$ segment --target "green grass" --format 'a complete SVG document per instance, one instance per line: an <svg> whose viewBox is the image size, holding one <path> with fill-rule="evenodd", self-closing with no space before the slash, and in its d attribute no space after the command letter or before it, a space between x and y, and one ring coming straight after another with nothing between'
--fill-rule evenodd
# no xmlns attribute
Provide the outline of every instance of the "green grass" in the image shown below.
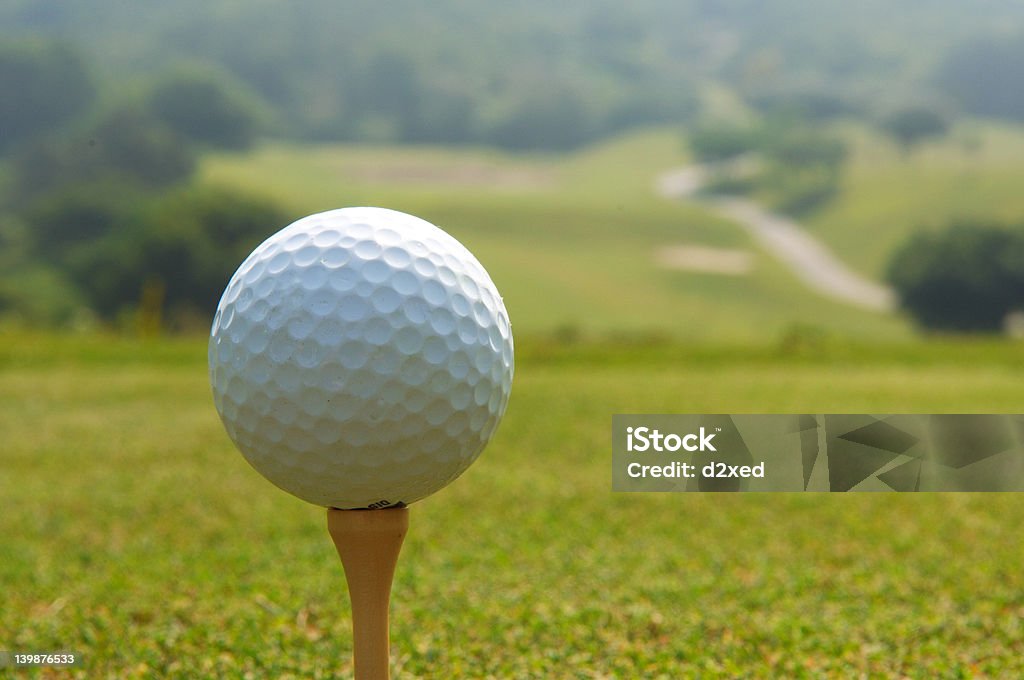
<svg viewBox="0 0 1024 680"><path fill-rule="evenodd" d="M478 254L505 295L517 334L517 375L508 416L485 455L456 484L416 506L397 574L392 611L394 663L397 677L955 677L1024 676L1024 577L1019 569L1024 497L1017 495L618 495L610 493L610 419L619 412L1017 412L1024 401L1024 356L1017 345L992 340L915 342L902 319L838 307L809 293L774 261L758 252L754 273L744 278L666 271L650 264L658 246L691 243L756 250L743 231L695 207L655 199L649 187L656 172L686 162L673 131L656 131L623 138L567 157L501 155L490 151L267 145L245 156L219 155L204 160L202 179L252 190L279 200L297 215L344 205L378 204L418 213L451 231ZM202 339L139 341L108 337L53 337L0 331L0 650L70 648L85 654L79 677L345 677L351 675L348 597L322 512L278 491L249 468L227 439L211 405ZM983 141L971 154L948 143L927 146L905 159L861 131L844 194L811 225L855 266L876 273L892 247L919 221L989 210L1011 218L1024 199L1011 191L1024 135L990 128L975 132Z"/></svg>
<svg viewBox="0 0 1024 680"><path fill-rule="evenodd" d="M421 215L451 232L481 259L505 297L515 330L532 334L566 328L592 335L627 332L664 332L686 340L744 342L779 337L795 324L814 325L843 336L895 340L911 336L906 322L897 317L842 307L807 291L790 272L760 250L739 227L694 206L658 199L651 190L658 172L686 163L677 131L657 130L623 137L570 156L515 156L483 150L417 149L348 146L308 147L274 144L245 155L215 155L204 160L202 180L247 189L283 202L296 216L345 205L382 205ZM753 274L739 277L666 270L653 264L656 249L679 243L750 249L756 256Z"/></svg>
<svg viewBox="0 0 1024 680"><path fill-rule="evenodd" d="M872 276L882 277L891 254L914 230L942 228L955 219L1024 223L1024 130L990 123L967 122L957 125L947 138L925 144L905 155L889 141L856 126L849 127L844 132L852 147L852 159L845 171L839 196L809 220L808 226L854 267Z"/></svg>
<svg viewBox="0 0 1024 680"><path fill-rule="evenodd" d="M1020 677L1024 672L1024 578L1020 566L1024 496L991 494L851 495L619 495L610 493L609 419L614 412L869 412L1018 411L1024 397L1024 361L1017 346L988 342L860 347L839 343L792 355L771 344L750 349L668 344L560 346L526 338L520 343L516 382L507 418L484 456L454 485L415 506L392 597L392 634L396 677L456 678L609 677ZM77 649L86 660L79 677L345 677L351 674L348 601L341 569L325 529L324 512L285 495L258 476L232 448L211 406L202 340L142 342L113 339L8 335L0 345L0 588L0 649Z"/></svg>

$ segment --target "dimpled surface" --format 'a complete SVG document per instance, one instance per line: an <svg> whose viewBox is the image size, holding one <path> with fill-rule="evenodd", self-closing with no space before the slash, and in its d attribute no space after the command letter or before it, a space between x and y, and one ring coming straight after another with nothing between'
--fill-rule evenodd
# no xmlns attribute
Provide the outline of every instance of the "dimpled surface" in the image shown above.
<svg viewBox="0 0 1024 680"><path fill-rule="evenodd" d="M222 297L211 329L209 364L215 404L228 433L250 464L277 486L311 503L344 509L412 503L449 484L475 460L492 435L507 405L513 373L513 343L507 311L492 281L475 257L452 237L421 218L382 208L347 208L304 217L267 239L238 267Z"/></svg>

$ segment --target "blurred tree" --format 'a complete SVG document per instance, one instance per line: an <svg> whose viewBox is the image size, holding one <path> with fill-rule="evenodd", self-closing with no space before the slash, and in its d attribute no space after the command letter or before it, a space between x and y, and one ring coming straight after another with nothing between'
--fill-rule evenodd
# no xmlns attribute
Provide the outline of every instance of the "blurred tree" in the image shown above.
<svg viewBox="0 0 1024 680"><path fill-rule="evenodd" d="M63 267L93 311L103 319L109 321L114 320L119 312L138 303L146 273L141 241L149 231L149 225L143 222L139 214L134 220L94 240L85 241L66 253Z"/></svg>
<svg viewBox="0 0 1024 680"><path fill-rule="evenodd" d="M724 161L750 152L759 150L762 143L761 132L757 127L732 124L711 124L697 127L688 135L688 142L691 152L700 160L704 162Z"/></svg>
<svg viewBox="0 0 1024 680"><path fill-rule="evenodd" d="M406 121L403 131L405 141L416 143L458 144L470 142L478 136L478 122L472 97L455 83L437 83L423 90L420 95L417 107L417 116Z"/></svg>
<svg viewBox="0 0 1024 680"><path fill-rule="evenodd" d="M83 244L100 239L110 232L121 228L134 218L141 199L120 183L98 180L67 186L49 193L38 199L24 211L23 218L32 255L37 259L55 265L64 265L67 254Z"/></svg>
<svg viewBox="0 0 1024 680"><path fill-rule="evenodd" d="M0 273L0 318L32 326L67 326L78 320L85 320L83 302L77 289L59 269L32 262L23 262L14 268Z"/></svg>
<svg viewBox="0 0 1024 680"><path fill-rule="evenodd" d="M67 281L80 291L81 297L101 318L111 322L127 311L141 309L151 329L163 317L180 326L182 319L195 319L208 324L218 299L235 268L259 242L288 222L279 207L263 199L226 189L190 188L159 196L131 191L108 181L71 186L43 197L25 212L24 224L29 253L54 273L63 272L55 281Z"/></svg>
<svg viewBox="0 0 1024 680"><path fill-rule="evenodd" d="M22 148L12 161L13 189L10 202L25 206L39 196L80 183L88 183L105 180L129 188L155 189L168 186L187 178L194 171L195 157L190 145L162 123L144 111L130 106L122 106L109 111L84 130L57 138L38 140Z"/></svg>
<svg viewBox="0 0 1024 680"><path fill-rule="evenodd" d="M205 188L176 192L150 201L97 239L82 241L65 255L66 267L93 307L103 317L111 321L127 309L136 309L146 300L153 307L154 291L158 291L163 314L173 326L185 319L201 319L204 324L209 322L219 297L236 267L260 241L287 223L282 210L266 200L230 190ZM161 310L147 309L148 318L159 318Z"/></svg>
<svg viewBox="0 0 1024 680"><path fill-rule="evenodd" d="M912 87L923 65L935 63L947 46L996 26L1006 35L1019 36L1024 19L1013 0L990 0L980 12L973 4L951 0L907 0L896 13L885 3L728 0L644 0L635 4L599 0L553 3L543 0L468 3L463 0L381 3L370 0L308 0L300 13L287 3L223 1L177 3L174 8L125 15L125 0L96 0L80 3L16 0L0 4L0 23L7 34L73 35L104 63L131 79L149 76L155 66L186 58L213 64L254 90L275 110L278 133L294 138L345 139L392 133L399 139L428 139L428 125L441 119L427 111L425 101L445 90L450 79L471 102L475 120L486 124L470 126L472 143L491 142L497 110L529 95L535 84L515 74L524 69L536 69L571 81L586 110L589 142L631 122L663 121L661 100L695 83L718 83L749 96L781 91L788 100L781 108L798 109L808 118L840 116L843 103L870 101L880 91ZM1005 60L960 82L992 93L1017 97L1023 88L1013 84L1023 70ZM964 47L963 56L989 49L985 43ZM376 110L352 115L365 102Z"/></svg>
<svg viewBox="0 0 1024 680"><path fill-rule="evenodd" d="M837 193L842 168L847 154L846 146L840 139L820 130L790 119L772 120L766 125L762 134L765 163L760 184L771 196L770 201L780 211L791 214L807 213L819 207Z"/></svg>
<svg viewBox="0 0 1024 680"><path fill-rule="evenodd" d="M862 109L843 95L824 89L773 89L753 93L747 97L751 105L769 117L787 117L805 119L812 122L823 122L847 116L857 116L863 113Z"/></svg>
<svg viewBox="0 0 1024 680"><path fill-rule="evenodd" d="M427 141L417 138L425 132L420 115L421 95L420 80L416 62L410 54L392 50L384 50L370 55L367 59L350 66L341 75L343 79L343 104L351 131L358 138L375 142Z"/></svg>
<svg viewBox="0 0 1024 680"><path fill-rule="evenodd" d="M911 237L892 257L888 270L888 277L900 295L902 305L922 327L935 330L969 332L991 332L1000 330L1008 313L1024 309L1024 229L981 224L957 223L940 232L920 232Z"/></svg>
<svg viewBox="0 0 1024 680"><path fill-rule="evenodd" d="M818 207L836 193L842 167L847 151L842 141L800 118L780 115L754 125L720 124L699 127L690 134L689 143L692 153L700 160L715 164L712 180L707 188L713 191L727 193L745 193L755 189L763 190L769 203L782 212L803 213ZM741 158L744 154L757 154L748 160Z"/></svg>
<svg viewBox="0 0 1024 680"><path fill-rule="evenodd" d="M121 107L104 116L93 129L88 144L96 149L98 161L98 171L107 168L148 187L160 187L172 184L190 176L194 169L195 159L190 147L176 134L146 112L130 107Z"/></svg>
<svg viewBox="0 0 1024 680"><path fill-rule="evenodd" d="M564 150L575 148L592 137L591 117L587 104L569 83L546 81L527 89L493 125L487 135L489 141L506 148L529 150L535 149Z"/></svg>
<svg viewBox="0 0 1024 680"><path fill-rule="evenodd" d="M813 211L835 196L838 190L838 172L818 166L794 167L779 165L767 165L759 181L759 186L767 196L767 201L772 207L780 212L791 215L803 215Z"/></svg>
<svg viewBox="0 0 1024 680"><path fill-rule="evenodd" d="M258 118L265 115L265 108L253 94L246 92L238 82L207 67L178 68L158 81L147 97L147 108L151 115L183 138L212 147L231 149L245 149L252 145L257 129Z"/></svg>
<svg viewBox="0 0 1024 680"><path fill-rule="evenodd" d="M772 161L797 169L823 169L837 172L846 156L846 148L842 141L825 133L798 125L784 125L781 130L776 127L768 127L763 135L765 155Z"/></svg>
<svg viewBox="0 0 1024 680"><path fill-rule="evenodd" d="M931 108L920 106L914 106L898 110L887 117L882 122L883 129L894 138L904 151L908 151L926 139L945 135L948 130L948 123L945 117Z"/></svg>
<svg viewBox="0 0 1024 680"><path fill-rule="evenodd" d="M0 318L32 325L52 325L68 323L82 304L76 289L57 268L33 259L27 225L21 220L9 215L0 215Z"/></svg>
<svg viewBox="0 0 1024 680"><path fill-rule="evenodd" d="M678 77L672 80L665 78L655 79L636 76L632 81L625 83L616 89L616 95L610 104L608 112L600 122L597 134L608 134L642 126L657 124L676 124L691 120L701 107L694 87L688 82L681 82Z"/></svg>
<svg viewBox="0 0 1024 680"><path fill-rule="evenodd" d="M6 152L25 141L53 131L82 114L90 107L95 97L95 86L87 69L78 55L70 46L59 42L20 41L0 43L0 92L4 93L0 100L0 153Z"/></svg>
<svg viewBox="0 0 1024 680"><path fill-rule="evenodd" d="M287 220L281 208L270 201L244 192L226 188L206 186L187 190L165 197L158 206L159 219L169 227L174 223L195 222L200 230L220 252L217 257L227 256L237 265L263 240L284 226Z"/></svg>

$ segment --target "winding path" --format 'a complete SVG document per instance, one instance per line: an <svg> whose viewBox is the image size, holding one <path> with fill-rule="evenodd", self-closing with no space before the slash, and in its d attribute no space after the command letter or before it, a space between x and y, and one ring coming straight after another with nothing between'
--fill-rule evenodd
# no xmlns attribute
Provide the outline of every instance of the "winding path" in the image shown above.
<svg viewBox="0 0 1024 680"><path fill-rule="evenodd" d="M696 197L697 193L705 183L707 172L702 166L695 165L666 172L657 178L656 189L661 196L669 198L697 200L721 216L741 224L761 246L790 269L807 286L819 294L854 306L877 311L891 311L896 299L892 290L851 270L823 244L790 218L769 212L747 199L722 196Z"/></svg>

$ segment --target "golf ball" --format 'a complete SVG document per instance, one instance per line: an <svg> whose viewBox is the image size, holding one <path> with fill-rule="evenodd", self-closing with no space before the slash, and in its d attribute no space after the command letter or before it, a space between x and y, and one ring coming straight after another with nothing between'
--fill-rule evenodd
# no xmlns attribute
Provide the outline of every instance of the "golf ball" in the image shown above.
<svg viewBox="0 0 1024 680"><path fill-rule="evenodd" d="M310 503L344 509L406 505L440 490L467 469L491 438L507 406L513 374L513 341L507 312L492 280L475 257L453 237L423 219L392 210L362 207L336 210L304 217L268 238L239 266L222 296L212 326L209 348L209 369L215 404L228 434L251 465L275 485Z"/></svg>

